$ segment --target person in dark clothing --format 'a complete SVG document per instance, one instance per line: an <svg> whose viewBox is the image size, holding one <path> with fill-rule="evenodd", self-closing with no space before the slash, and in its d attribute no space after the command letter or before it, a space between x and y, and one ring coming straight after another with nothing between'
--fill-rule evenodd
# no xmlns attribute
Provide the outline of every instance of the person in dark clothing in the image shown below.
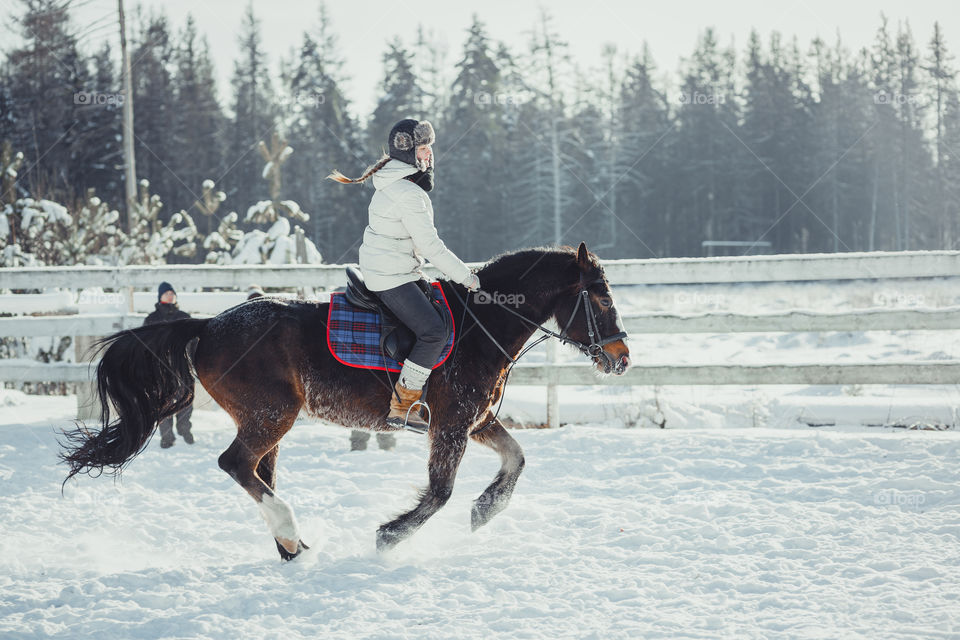
<svg viewBox="0 0 960 640"><path fill-rule="evenodd" d="M178 305L176 292L172 286L166 282L162 282L158 288L158 301L155 305L155 310L146 317L144 324L147 325L192 317L189 314L181 310Z"/></svg>
<svg viewBox="0 0 960 640"><path fill-rule="evenodd" d="M178 307L176 292L168 282L162 282L158 288L158 300L155 306L155 310L146 317L144 324L146 325L177 320L192 317ZM191 431L192 405L189 405L175 415L163 419L158 426L161 436L161 448L168 448L174 445L175 439L173 431L175 418L177 432L187 444L193 444L195 440ZM194 343L190 349L196 348Z"/></svg>

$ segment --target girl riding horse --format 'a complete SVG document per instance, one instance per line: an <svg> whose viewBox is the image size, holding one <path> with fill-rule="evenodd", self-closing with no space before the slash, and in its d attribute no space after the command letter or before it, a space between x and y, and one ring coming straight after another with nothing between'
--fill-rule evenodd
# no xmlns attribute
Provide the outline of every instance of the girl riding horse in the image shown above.
<svg viewBox="0 0 960 640"><path fill-rule="evenodd" d="M393 389L374 371L346 366L334 359L325 340L316 340L317 327L325 326L330 303L262 297L245 302L209 319L192 318L128 329L105 338L96 374L102 425L99 431L82 425L66 434L63 456L70 468L67 479L79 473L118 472L147 446L158 422L192 403L194 373L213 399L236 421L237 436L219 459L219 465L255 499L284 560L292 559L305 548L291 507L277 494L276 471L280 440L291 429L301 410L328 422L356 429L388 430L385 407ZM624 374L629 364L629 348L602 267L582 242L578 250L567 247L523 250L498 256L477 272L492 300L475 300L462 285L441 279L440 284L457 321L454 351L436 371L426 396L433 411L429 432L429 483L415 508L382 525L377 532L377 549L388 549L410 535L448 501L468 439L491 448L501 457L501 468L492 482L475 501L470 515L473 530L483 525L506 507L525 462L521 448L493 414L510 366L538 328L587 354L599 374ZM542 325L552 319L562 329L558 334ZM199 340L193 358L187 347L195 339ZM500 304L497 299L512 299L516 305Z"/></svg>
<svg viewBox="0 0 960 640"><path fill-rule="evenodd" d="M328 177L344 184L361 183L372 177L376 191L369 204L369 219L359 251L359 265L366 284L402 322L416 334L416 343L405 360L392 394L387 422L390 426L407 428L423 433L428 426L411 407L421 404L422 389L447 344L446 327L423 292L431 290L420 269L426 258L451 280L463 285L472 292L480 289L479 279L440 239L433 222L433 211L428 193L434 187L434 156L431 148L436 135L430 122L405 119L394 125L388 137L388 153L355 180L335 171Z"/></svg>

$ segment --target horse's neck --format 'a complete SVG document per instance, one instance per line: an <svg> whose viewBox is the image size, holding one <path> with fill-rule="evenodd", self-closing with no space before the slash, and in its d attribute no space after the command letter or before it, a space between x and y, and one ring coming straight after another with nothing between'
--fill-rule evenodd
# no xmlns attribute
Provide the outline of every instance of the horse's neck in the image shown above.
<svg viewBox="0 0 960 640"><path fill-rule="evenodd" d="M540 273L532 273L522 278L517 274L501 274L485 277L481 276L481 285L484 291L501 303L470 304L475 313L479 310L478 317L505 350L514 357L535 332L536 326L532 323L543 324L553 316L557 297L563 285L555 272L550 273L545 269ZM518 316L503 308L501 304L520 314L531 322L526 322Z"/></svg>

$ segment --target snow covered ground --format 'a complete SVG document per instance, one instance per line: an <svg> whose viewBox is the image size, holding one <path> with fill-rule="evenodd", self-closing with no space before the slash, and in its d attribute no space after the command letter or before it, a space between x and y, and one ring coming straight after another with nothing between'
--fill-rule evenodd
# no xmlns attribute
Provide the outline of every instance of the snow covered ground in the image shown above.
<svg viewBox="0 0 960 640"><path fill-rule="evenodd" d="M295 562L282 565L254 504L215 464L234 433L224 413L199 409L194 415L198 443L161 451L156 440L116 484L106 478L71 481L60 496L63 469L56 464L55 430L70 424L74 398L39 398L0 390L0 638L590 638L721 637L896 638L960 636L960 433L866 428L703 428L694 421L683 429L626 429L608 424L569 425L558 430L516 430L529 462L510 507L477 533L469 533L469 503L493 477L499 463L490 450L469 446L452 499L418 534L385 556L374 552L374 530L384 520L413 503L416 489L426 480L424 438L401 433L397 451L348 452L347 430L309 422L298 425L281 443L279 491L295 507L309 551Z"/></svg>
<svg viewBox="0 0 960 640"><path fill-rule="evenodd" d="M385 556L374 552L375 527L411 505L426 480L425 439L401 433L397 451L349 452L347 430L304 420L282 441L279 491L295 509L310 550L294 563L282 565L252 500L216 467L216 458L234 436L227 415L207 405L193 413L198 444L162 451L155 440L119 482L84 477L59 490L64 469L56 463L56 430L70 425L76 409L73 396L42 398L0 389L0 638L469 638L960 637L960 439L958 386L778 386L744 387L563 387L560 430L514 430L529 462L510 507L477 533L469 533L469 507L499 468L495 454L474 444L468 449L451 502L416 535ZM948 360L960 358L960 331L633 335L630 344L635 365L654 364ZM622 313L778 312L797 308L831 312L871 308L960 307L955 283L936 279L871 288L855 283L625 287L614 290ZM546 420L543 388L509 387L502 414L529 425ZM214 301L184 292L183 303L212 314ZM948 432L894 427L951 426ZM96 297L81 311L103 311ZM537 349L525 361L543 361L544 352ZM569 348L560 359L581 359Z"/></svg>

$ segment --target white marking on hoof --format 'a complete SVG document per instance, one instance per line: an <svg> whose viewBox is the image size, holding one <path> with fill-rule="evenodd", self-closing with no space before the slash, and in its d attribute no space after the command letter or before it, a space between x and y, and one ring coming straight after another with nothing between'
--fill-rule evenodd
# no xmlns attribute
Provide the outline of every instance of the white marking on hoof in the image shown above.
<svg viewBox="0 0 960 640"><path fill-rule="evenodd" d="M299 531L293 512L289 505L280 498L264 493L259 504L260 512L274 537L291 553L295 553L297 549L297 544L300 538Z"/></svg>

